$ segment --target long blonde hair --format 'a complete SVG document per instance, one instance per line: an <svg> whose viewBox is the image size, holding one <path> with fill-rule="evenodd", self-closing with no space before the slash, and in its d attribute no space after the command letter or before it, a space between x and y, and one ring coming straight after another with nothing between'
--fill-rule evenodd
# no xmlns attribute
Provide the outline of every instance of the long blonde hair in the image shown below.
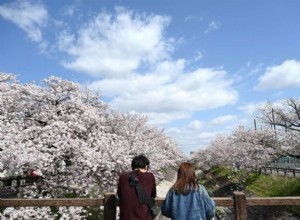
<svg viewBox="0 0 300 220"><path fill-rule="evenodd" d="M186 162L184 163L183 163L179 166L177 174L177 180L173 186L174 191L180 194L186 194L191 190L197 190L199 187L198 182L197 184L195 173L195 169L192 164Z"/></svg>

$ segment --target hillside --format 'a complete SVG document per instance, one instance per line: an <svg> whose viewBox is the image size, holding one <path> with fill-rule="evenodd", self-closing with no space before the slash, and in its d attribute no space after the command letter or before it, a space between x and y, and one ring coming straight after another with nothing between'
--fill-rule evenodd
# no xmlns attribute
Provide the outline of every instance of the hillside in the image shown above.
<svg viewBox="0 0 300 220"><path fill-rule="evenodd" d="M300 196L300 183L299 178L295 178L272 175L266 175L242 170L238 171L234 171L226 167L220 166L205 172L200 180L201 183L208 189L212 196L217 197L232 197L233 191L240 190L245 192L247 197L251 197L255 196L260 197L269 197L292 196ZM272 206L264 207L250 207L248 211L250 219L300 219L300 207L294 206ZM217 211L222 216L226 216L222 219L227 219L226 215L231 211L224 209Z"/></svg>

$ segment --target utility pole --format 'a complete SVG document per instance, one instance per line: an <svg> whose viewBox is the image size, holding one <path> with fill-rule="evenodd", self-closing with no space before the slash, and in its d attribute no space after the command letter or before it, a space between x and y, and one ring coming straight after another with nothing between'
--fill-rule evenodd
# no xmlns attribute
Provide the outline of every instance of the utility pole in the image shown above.
<svg viewBox="0 0 300 220"><path fill-rule="evenodd" d="M276 137L276 128L275 121L274 110L272 107L272 121L274 129L275 135Z"/></svg>

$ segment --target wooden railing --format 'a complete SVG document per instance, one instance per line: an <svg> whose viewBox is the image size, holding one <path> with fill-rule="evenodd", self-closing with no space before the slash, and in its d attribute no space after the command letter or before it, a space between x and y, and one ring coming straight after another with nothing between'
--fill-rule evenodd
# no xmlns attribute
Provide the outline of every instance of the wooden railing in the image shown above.
<svg viewBox="0 0 300 220"><path fill-rule="evenodd" d="M103 199L87 199L83 198L69 199L0 199L0 207L23 207L34 206L38 207L47 206L104 206L104 220L116 220L116 202L114 193L106 193ZM235 220L247 220L247 206L272 206L291 205L295 205L300 206L300 197L252 197L246 198L246 195L242 192L234 192L233 197L215 197L211 198L216 202L216 206L225 207L233 207ZM156 206L160 206L165 198L156 198Z"/></svg>

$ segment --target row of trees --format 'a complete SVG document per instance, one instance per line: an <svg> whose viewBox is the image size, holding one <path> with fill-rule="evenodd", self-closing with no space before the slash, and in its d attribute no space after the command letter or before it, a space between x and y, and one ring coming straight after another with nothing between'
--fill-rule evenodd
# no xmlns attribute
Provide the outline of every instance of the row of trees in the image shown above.
<svg viewBox="0 0 300 220"><path fill-rule="evenodd" d="M101 101L101 96L86 89L82 89L79 84L56 77L51 77L42 81L42 85L37 85L33 83L25 84L18 82L15 75L0 73L0 171L9 170L18 170L24 168L39 170L43 177L42 181L37 184L20 188L18 197L41 197L54 198L63 197L69 193L81 196L97 197L102 195L103 191L109 190L116 185L119 172L130 169L130 163L133 156L142 153L150 158L152 170L158 170L185 158L173 141L162 130L149 125L146 117L139 114L125 114L112 110L109 105ZM260 130L248 129L240 125L229 135L217 135L207 148L194 154L194 158L200 166L232 165L237 167L242 166L255 169L267 164L282 154L300 154L300 100L290 99L279 103L268 103L261 107L258 118L264 126ZM57 218L49 208L40 209L30 208L16 210L11 208L0 214L1 219L18 218L26 215L30 218L41 216L45 219L53 219ZM81 219L85 214L81 208L72 208L68 209L61 207L56 214L74 219Z"/></svg>
<svg viewBox="0 0 300 220"><path fill-rule="evenodd" d="M236 127L230 135L219 135L214 138L206 149L200 150L194 154L194 158L198 163L202 167L208 166L227 165L239 167L242 166L256 170L262 166L267 165L275 159L282 155L300 155L300 99L289 99L276 103L267 103L260 107L258 116L257 117L263 126L259 130L253 129L248 129L241 125Z"/></svg>
<svg viewBox="0 0 300 220"><path fill-rule="evenodd" d="M101 96L86 89L82 89L79 84L56 77L51 77L42 81L42 85L37 85L33 83L23 84L17 81L15 75L0 73L0 171L9 170L18 170L25 167L42 171L43 181L31 186L19 188L19 197L43 197L54 198L63 197L68 193L73 193L79 196L99 197L103 191L110 190L117 182L118 174L124 170L128 170L133 156L142 153L149 157L152 169L156 170L174 163L185 157L176 146L175 142L166 135L162 130L149 125L146 117L139 114L124 114L113 110L101 100ZM51 219L50 212L44 211L49 215L47 219ZM10 216L14 213L10 209Z"/></svg>

